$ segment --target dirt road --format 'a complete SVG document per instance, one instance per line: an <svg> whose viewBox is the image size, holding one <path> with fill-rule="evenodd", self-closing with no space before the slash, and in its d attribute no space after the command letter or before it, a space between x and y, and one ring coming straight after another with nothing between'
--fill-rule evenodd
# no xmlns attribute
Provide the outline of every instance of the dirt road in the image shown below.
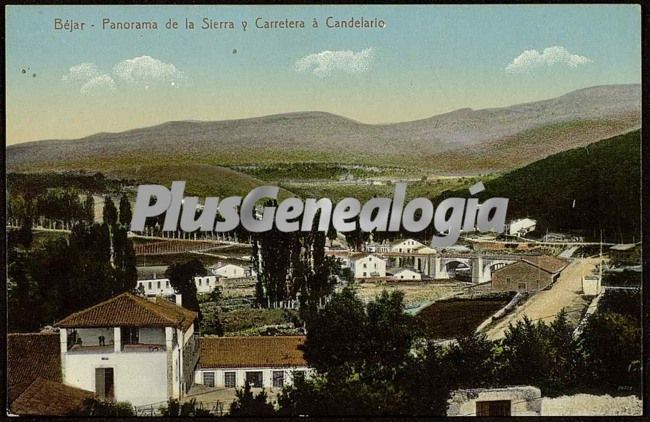
<svg viewBox="0 0 650 422"><path fill-rule="evenodd" d="M520 306L512 313L506 316L495 325L488 328L486 333L489 339L494 340L503 337L506 329L510 323L515 323L527 316L532 320L540 320L550 323L563 307L567 310L569 321L576 325L589 302L581 296L582 289L581 282L582 276L590 274L599 262L599 258L586 258L584 259L576 259L567 266L551 289L542 291L537 293Z"/></svg>

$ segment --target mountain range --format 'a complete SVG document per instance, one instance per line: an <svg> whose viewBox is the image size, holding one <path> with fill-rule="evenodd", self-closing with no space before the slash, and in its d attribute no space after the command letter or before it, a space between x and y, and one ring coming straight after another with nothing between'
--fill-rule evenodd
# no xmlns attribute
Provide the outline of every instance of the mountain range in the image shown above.
<svg viewBox="0 0 650 422"><path fill-rule="evenodd" d="M193 166L210 167L212 172L234 172L221 166L302 162L318 162L401 167L425 171L429 174L474 174L512 170L553 154L641 128L641 86L637 84L598 86L577 90L556 98L504 107L475 110L466 108L420 120L389 124L365 124L344 117L322 112L301 112L227 121L173 121L150 127L115 133L100 133L75 140L44 140L11 145L6 148L7 171L84 170L138 178L147 174L159 174L153 179L168 179L174 175L170 168L190 174Z"/></svg>

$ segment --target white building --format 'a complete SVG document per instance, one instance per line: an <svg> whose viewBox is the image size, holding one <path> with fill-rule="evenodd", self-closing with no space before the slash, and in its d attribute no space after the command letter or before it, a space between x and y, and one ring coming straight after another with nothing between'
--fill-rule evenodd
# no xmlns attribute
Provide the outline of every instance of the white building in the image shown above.
<svg viewBox="0 0 650 422"><path fill-rule="evenodd" d="M395 253L412 253L425 245L418 241L409 238L409 239L400 240L392 243L390 246L390 252Z"/></svg>
<svg viewBox="0 0 650 422"><path fill-rule="evenodd" d="M134 406L161 404L171 398L181 399L192 384L198 359L198 336L194 334L194 323L198 314L161 298L147 299L128 293L123 293L107 301L70 315L56 324L59 329L63 384L94 392L99 398L130 402Z"/></svg>
<svg viewBox="0 0 650 422"><path fill-rule="evenodd" d="M246 271L244 267L234 264L218 264L209 268L209 270L216 276L224 278L241 278L246 277Z"/></svg>
<svg viewBox="0 0 650 422"><path fill-rule="evenodd" d="M403 280L405 281L410 280L421 280L422 276L420 273L408 268L395 268L390 271L394 280Z"/></svg>
<svg viewBox="0 0 650 422"><path fill-rule="evenodd" d="M350 268L355 279L361 278L378 277L386 277L386 261L374 255L365 254L358 257L353 257L350 262Z"/></svg>
<svg viewBox="0 0 650 422"><path fill-rule="evenodd" d="M508 234L514 236L523 236L530 232L534 231L536 228L536 220L528 218L524 218L522 219L518 219L512 220L508 226Z"/></svg>
<svg viewBox="0 0 650 422"><path fill-rule="evenodd" d="M203 337L200 341L200 353L199 364L195 373L195 383L204 385L208 387L227 388L242 388L247 381L253 388L280 389L286 385L291 385L296 377L309 377L309 371L300 346L304 344L305 336L251 336L249 337Z"/></svg>
<svg viewBox="0 0 650 422"><path fill-rule="evenodd" d="M174 294L175 292L168 278L153 278L151 279L138 280L137 284L137 288L141 289L146 296L169 296ZM212 275L205 276L197 276L193 278L197 289L197 293L211 293L216 287L221 285L219 277Z"/></svg>

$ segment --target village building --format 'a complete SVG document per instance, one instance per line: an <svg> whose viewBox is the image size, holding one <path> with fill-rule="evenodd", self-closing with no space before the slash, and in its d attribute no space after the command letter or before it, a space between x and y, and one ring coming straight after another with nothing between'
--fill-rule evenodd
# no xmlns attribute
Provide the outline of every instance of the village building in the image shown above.
<svg viewBox="0 0 650 422"><path fill-rule="evenodd" d="M145 296L170 296L175 294L174 288L172 287L168 278L151 278L151 279L137 280L137 287ZM219 277L212 275L208 275L206 276L198 276L194 277L194 282L198 293L211 293L216 287L221 285Z"/></svg>
<svg viewBox="0 0 650 422"><path fill-rule="evenodd" d="M414 252L417 254L422 255L427 255L436 254L437 252L436 250L428 246L424 245L423 246L415 248Z"/></svg>
<svg viewBox="0 0 650 422"><path fill-rule="evenodd" d="M401 281L418 281L422 279L422 274L409 268L392 268L389 272L394 280Z"/></svg>
<svg viewBox="0 0 650 422"><path fill-rule="evenodd" d="M513 387L457 390L452 392L446 416L465 416L494 417L517 416L539 416L541 412L542 400L540 388L529 386L513 386Z"/></svg>
<svg viewBox="0 0 650 422"><path fill-rule="evenodd" d="M350 262L350 267L354 278L357 279L369 278L386 277L386 261L378 256L369 254L365 254L352 258Z"/></svg>
<svg viewBox="0 0 650 422"><path fill-rule="evenodd" d="M191 386L198 357L198 337L194 332L194 325L198 314L160 297L146 299L127 292L99 304L72 314L54 325L59 328L60 356L63 383L69 386L94 392L98 398L129 402L135 406L166 402L169 398L180 399Z"/></svg>
<svg viewBox="0 0 650 422"><path fill-rule="evenodd" d="M223 278L241 278L246 277L246 270L244 267L234 264L223 264L219 263L219 264L209 267L209 271L215 276Z"/></svg>
<svg viewBox="0 0 650 422"><path fill-rule="evenodd" d="M636 243L626 244L618 244L610 247L609 252L610 262L615 266L632 266L640 264L641 258L641 242Z"/></svg>
<svg viewBox="0 0 650 422"><path fill-rule="evenodd" d="M395 253L413 253L419 248L426 246L418 241L408 238L410 239L406 239L400 240L393 242L390 246L390 252Z"/></svg>
<svg viewBox="0 0 650 422"><path fill-rule="evenodd" d="M302 377L309 376L309 369L305 360L301 348L305 341L305 336L251 336L249 337L203 337L200 341L200 351L199 364L195 373L195 383L208 387L227 388L242 388L247 382L254 388L280 389L286 385L291 385L296 377Z"/></svg>
<svg viewBox="0 0 650 422"><path fill-rule="evenodd" d="M499 291L534 292L544 289L552 284L558 278L560 273L568 264L566 260L547 255L542 256L530 256L501 268L496 270L492 274L492 290Z"/></svg>
<svg viewBox="0 0 650 422"><path fill-rule="evenodd" d="M524 236L529 233L534 231L536 228L536 220L528 218L522 218L513 220L508 224L507 233L512 236Z"/></svg>

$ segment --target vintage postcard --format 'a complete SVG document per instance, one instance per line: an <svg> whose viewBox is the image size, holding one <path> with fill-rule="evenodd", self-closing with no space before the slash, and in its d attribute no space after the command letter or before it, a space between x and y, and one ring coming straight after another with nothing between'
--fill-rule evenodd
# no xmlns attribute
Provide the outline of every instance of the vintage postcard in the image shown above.
<svg viewBox="0 0 650 422"><path fill-rule="evenodd" d="M6 415L23 416L345 417L351 416L638 416L643 415L641 170L642 14L641 5L474 5L110 5L10 5L5 8L6 88Z"/></svg>

